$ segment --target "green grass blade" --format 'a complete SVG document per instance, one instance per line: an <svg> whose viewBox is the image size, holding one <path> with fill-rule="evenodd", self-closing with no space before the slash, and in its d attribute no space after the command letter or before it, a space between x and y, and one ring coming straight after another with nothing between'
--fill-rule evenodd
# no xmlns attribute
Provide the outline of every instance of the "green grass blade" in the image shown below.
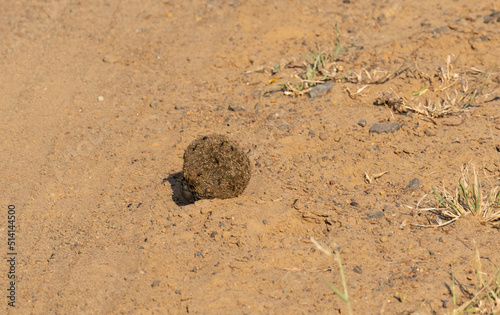
<svg viewBox="0 0 500 315"><path fill-rule="evenodd" d="M340 297L343 301L347 303L349 301L348 297L345 296L339 289L329 282L325 280L323 281L333 290L336 295Z"/></svg>
<svg viewBox="0 0 500 315"><path fill-rule="evenodd" d="M456 310L457 302L455 291L455 281L453 265L451 263L451 267L452 285L452 290L453 306Z"/></svg>
<svg viewBox="0 0 500 315"><path fill-rule="evenodd" d="M313 78L312 70L311 68L309 64L308 63L306 70L306 77L310 82Z"/></svg>
<svg viewBox="0 0 500 315"><path fill-rule="evenodd" d="M413 92L412 95L416 96L420 95L426 91L427 90L427 86L425 86L423 87L417 91Z"/></svg>

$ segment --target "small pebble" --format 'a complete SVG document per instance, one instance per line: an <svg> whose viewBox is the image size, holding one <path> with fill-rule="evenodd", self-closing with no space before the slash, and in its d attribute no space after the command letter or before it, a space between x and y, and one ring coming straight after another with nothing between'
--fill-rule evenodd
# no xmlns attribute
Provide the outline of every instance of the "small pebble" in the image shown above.
<svg viewBox="0 0 500 315"><path fill-rule="evenodd" d="M328 92L333 88L334 84L332 81L329 81L323 84L319 84L313 87L308 93L308 94L310 98L314 98L322 94L324 94Z"/></svg>
<svg viewBox="0 0 500 315"><path fill-rule="evenodd" d="M420 180L417 178L415 178L411 180L407 186L407 189L412 190L419 190L420 188Z"/></svg>
<svg viewBox="0 0 500 315"><path fill-rule="evenodd" d="M362 274L362 270L361 266L357 265L353 268L353 271L359 274Z"/></svg>
<svg viewBox="0 0 500 315"><path fill-rule="evenodd" d="M384 217L384 212L382 211L377 211L367 214L368 218L372 219L376 219Z"/></svg>
<svg viewBox="0 0 500 315"><path fill-rule="evenodd" d="M158 102L157 100L153 100L150 104L149 106L152 108L154 108L158 107Z"/></svg>
<svg viewBox="0 0 500 315"><path fill-rule="evenodd" d="M367 121L363 119L359 121L358 124L359 126L364 127L367 125Z"/></svg>
<svg viewBox="0 0 500 315"><path fill-rule="evenodd" d="M227 109L230 111L247 111L242 106L230 104Z"/></svg>
<svg viewBox="0 0 500 315"><path fill-rule="evenodd" d="M102 96L98 96L98 101L100 102L104 101L104 97Z"/></svg>
<svg viewBox="0 0 500 315"><path fill-rule="evenodd" d="M268 223L268 220L266 219L265 219L261 222L265 225L269 224Z"/></svg>
<svg viewBox="0 0 500 315"><path fill-rule="evenodd" d="M151 285L153 287L159 286L160 284L160 280L154 280Z"/></svg>
<svg viewBox="0 0 500 315"><path fill-rule="evenodd" d="M115 55L111 55L109 54L104 56L102 61L106 63L117 63L120 59L120 57Z"/></svg>
<svg viewBox="0 0 500 315"><path fill-rule="evenodd" d="M401 128L400 127L399 123L395 122L389 122L385 123L375 124L370 128L369 133L379 133L377 134L386 133L394 133L394 132L399 130Z"/></svg>
<svg viewBox="0 0 500 315"><path fill-rule="evenodd" d="M429 129L425 129L424 132L425 135L428 136L436 136L437 132L434 130Z"/></svg>
<svg viewBox="0 0 500 315"><path fill-rule="evenodd" d="M176 294L181 294L181 290L178 289L176 290L175 291Z"/></svg>

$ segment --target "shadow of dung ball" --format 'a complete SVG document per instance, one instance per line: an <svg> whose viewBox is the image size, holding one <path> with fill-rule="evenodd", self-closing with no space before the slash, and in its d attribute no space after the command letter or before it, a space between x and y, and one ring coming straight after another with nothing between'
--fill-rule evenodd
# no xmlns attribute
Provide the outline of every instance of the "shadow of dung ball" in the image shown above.
<svg viewBox="0 0 500 315"><path fill-rule="evenodd" d="M215 134L199 137L187 147L184 154L183 176L185 181L193 195L197 199L210 199L217 198L224 199L236 197L242 193L248 184L251 176L250 163L248 157L240 146L226 136Z"/></svg>

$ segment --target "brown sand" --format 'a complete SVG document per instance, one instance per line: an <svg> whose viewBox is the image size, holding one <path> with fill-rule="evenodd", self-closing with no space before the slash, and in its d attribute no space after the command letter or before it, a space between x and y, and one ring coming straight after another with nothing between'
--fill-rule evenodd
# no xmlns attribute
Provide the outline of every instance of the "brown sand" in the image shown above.
<svg viewBox="0 0 500 315"><path fill-rule="evenodd" d="M494 19L485 24L484 18L500 8L497 1L398 1L394 0L374 1L262 1L56 1L4 1L0 6L2 166L2 236L7 234L7 205L15 205L17 216L16 310L8 307L6 296L1 307L13 314L260 314L345 314L346 306L322 280L341 286L337 265L308 240L311 236L328 248L339 245L355 314L447 313L452 309L450 264L464 292L458 292L459 303L467 300L475 288L476 278L473 273L474 247L479 249L483 270L491 277L494 264L500 264L500 230L465 219L441 229L416 229L413 224L435 223L435 215L414 213L411 209L434 186L455 189L462 165L472 160L493 185L500 185L500 102L496 91L485 102L463 114L431 119L418 115L401 114L386 107L372 105L383 91L418 91L420 83L403 75L382 84L369 86L353 100L345 90L356 91L363 85L339 82L323 97L286 97L281 92L269 94L272 65L294 61L301 63L311 48L333 46L337 22L343 44L354 47L352 59L342 61L345 68L386 69L404 60L416 61L423 71L431 71L444 64L449 54L463 65L484 70L500 60L500 22ZM230 200L203 200L184 207L173 202L174 176L182 170L184 149L199 135L213 133L229 134L246 146L252 165L252 181L241 196ZM393 133L369 134L371 125L385 122L400 122L401 129ZM1 286L7 288L7 263L0 264ZM493 91L500 81L497 72L486 90ZM367 184L364 173L371 175L388 172ZM416 177L421 182L413 190L406 187Z"/></svg>

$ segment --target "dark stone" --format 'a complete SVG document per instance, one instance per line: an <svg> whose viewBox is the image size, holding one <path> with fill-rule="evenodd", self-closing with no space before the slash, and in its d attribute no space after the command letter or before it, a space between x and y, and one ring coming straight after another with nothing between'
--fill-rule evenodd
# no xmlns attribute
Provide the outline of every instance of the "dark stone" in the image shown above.
<svg viewBox="0 0 500 315"><path fill-rule="evenodd" d="M359 126L364 127L367 125L367 121L363 119L359 121L358 124Z"/></svg>
<svg viewBox="0 0 500 315"><path fill-rule="evenodd" d="M251 175L251 171L250 162L248 156L238 144L224 135L212 134L213 135L203 136L197 139L186 148L184 155L183 176L185 181L193 195L195 200L202 199L209 199L218 198L223 199L234 198L241 194L248 185Z"/></svg>
<svg viewBox="0 0 500 315"><path fill-rule="evenodd" d="M412 190L419 190L420 188L420 180L417 178L415 178L411 180L407 186L407 189Z"/></svg>
<svg viewBox="0 0 500 315"><path fill-rule="evenodd" d="M487 16L483 17L484 23L489 23L493 21L500 22L500 11L496 11Z"/></svg>
<svg viewBox="0 0 500 315"><path fill-rule="evenodd" d="M353 271L359 274L362 274L362 270L361 266L357 265L353 268Z"/></svg>
<svg viewBox="0 0 500 315"><path fill-rule="evenodd" d="M159 286L160 284L160 280L154 280L151 285L153 287Z"/></svg>
<svg viewBox="0 0 500 315"><path fill-rule="evenodd" d="M386 133L392 133L400 129L400 127L399 123L395 122L389 122L385 123L375 124L370 128L369 133L379 133L377 134Z"/></svg>
<svg viewBox="0 0 500 315"><path fill-rule="evenodd" d="M314 98L322 94L324 94L328 92L333 88L334 84L332 81L329 81L323 84L319 84L313 87L308 93L308 94L310 98Z"/></svg>

